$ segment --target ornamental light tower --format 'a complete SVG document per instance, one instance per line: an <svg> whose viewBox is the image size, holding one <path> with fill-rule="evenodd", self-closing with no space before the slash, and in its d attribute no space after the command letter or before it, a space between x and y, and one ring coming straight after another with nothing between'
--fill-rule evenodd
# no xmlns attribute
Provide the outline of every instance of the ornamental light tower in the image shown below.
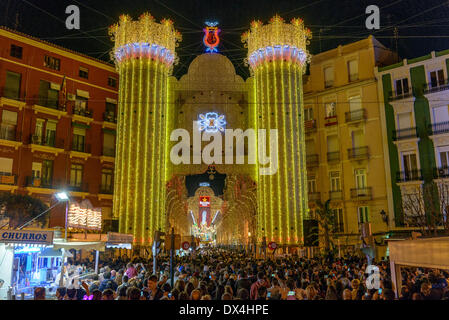
<svg viewBox="0 0 449 320"><path fill-rule="evenodd" d="M306 217L308 208L307 197L306 162L303 115L303 101L302 76L309 58L306 48L312 33L305 27L302 19L294 19L289 23L285 23L282 18L276 15L265 25L259 21L252 22L250 30L242 35L242 40L248 49L248 62L255 80L254 91L258 129L266 129L267 136L271 129L277 129L278 135L277 151L278 163L278 171L273 174L258 175L258 214L257 229L259 243L265 236L267 241L275 241L279 244L297 244L303 242L303 225L302 220ZM269 155L271 146L267 146L265 154Z"/></svg>
<svg viewBox="0 0 449 320"><path fill-rule="evenodd" d="M127 15L120 16L118 23L110 27L109 33L115 43L113 54L119 74L119 94L114 193L113 199L115 215L119 216L119 232L124 233L133 233L136 244L146 246L151 243L155 230L165 230L164 204L165 194L166 133L167 97L168 92L167 79L176 60L175 48L181 39L180 33L175 30L171 20L164 19L158 24L149 13L143 13L136 22Z"/></svg>

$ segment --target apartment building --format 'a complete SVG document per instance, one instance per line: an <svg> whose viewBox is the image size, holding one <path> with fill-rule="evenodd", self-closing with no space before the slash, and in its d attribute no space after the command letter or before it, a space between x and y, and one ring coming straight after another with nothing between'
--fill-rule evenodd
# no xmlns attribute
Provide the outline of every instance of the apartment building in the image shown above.
<svg viewBox="0 0 449 320"><path fill-rule="evenodd" d="M68 191L73 201L89 200L92 206L102 208L105 229L110 227L118 217L112 217L112 203L118 88L118 75L112 65L12 30L0 27L0 191L27 194L37 197L50 205L55 201L54 194L63 190ZM64 225L64 215L53 214L49 226Z"/></svg>
<svg viewBox="0 0 449 320"><path fill-rule="evenodd" d="M387 199L387 185L384 172L385 155L382 143L382 123L378 103L378 86L374 71L375 67L391 63L396 55L371 36L365 39L324 52L313 56L310 66L310 74L305 77L304 92L304 117L306 132L306 144L309 206L313 218L317 202L325 203L328 199L336 218L333 232L338 246L349 250L361 244L361 228L364 223L370 223L371 231L378 234L387 231L389 221L383 218L389 209Z"/></svg>

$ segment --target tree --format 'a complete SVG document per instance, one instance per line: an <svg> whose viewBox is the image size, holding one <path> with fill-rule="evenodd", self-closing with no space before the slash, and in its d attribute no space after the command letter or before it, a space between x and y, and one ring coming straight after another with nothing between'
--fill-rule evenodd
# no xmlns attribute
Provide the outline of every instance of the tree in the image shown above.
<svg viewBox="0 0 449 320"><path fill-rule="evenodd" d="M332 235L333 233L336 221L336 217L334 211L330 207L330 201L332 200L327 200L324 204L319 201L316 202L316 207L315 212L317 217L318 225L318 235L324 239L324 243L325 253L329 253L331 251L335 248Z"/></svg>
<svg viewBox="0 0 449 320"><path fill-rule="evenodd" d="M0 194L0 206L1 214L9 218L9 228L14 229L19 227L29 221L43 212L48 209L48 206L39 199L27 195L13 194L5 192ZM44 215L35 220L43 227L46 223L49 215Z"/></svg>
<svg viewBox="0 0 449 320"><path fill-rule="evenodd" d="M445 233L449 233L449 222L447 218L449 207L449 184L441 181L436 182L432 181L402 192L402 202L398 204L400 212L401 211L404 218L404 224L407 226L420 228L423 235L437 235L439 229L444 229Z"/></svg>

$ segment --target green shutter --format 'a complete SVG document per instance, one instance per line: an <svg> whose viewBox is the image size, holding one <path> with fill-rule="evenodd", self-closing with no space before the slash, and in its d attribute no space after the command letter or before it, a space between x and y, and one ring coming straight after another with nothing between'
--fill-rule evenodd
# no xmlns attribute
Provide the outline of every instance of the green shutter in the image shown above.
<svg viewBox="0 0 449 320"><path fill-rule="evenodd" d="M108 128L103 128L103 130L102 128L103 132L109 134L116 135L116 130Z"/></svg>
<svg viewBox="0 0 449 320"><path fill-rule="evenodd" d="M90 129L90 126L86 124L82 123L74 122L72 122L72 126L75 127L83 128L88 129Z"/></svg>

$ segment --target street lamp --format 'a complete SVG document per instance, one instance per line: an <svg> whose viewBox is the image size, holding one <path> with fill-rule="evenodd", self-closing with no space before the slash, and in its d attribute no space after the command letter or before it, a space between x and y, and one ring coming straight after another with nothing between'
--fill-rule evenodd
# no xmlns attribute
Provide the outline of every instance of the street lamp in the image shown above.
<svg viewBox="0 0 449 320"><path fill-rule="evenodd" d="M68 214L69 198L68 194L64 191L60 192L55 194L56 198L61 202L65 201L66 202L65 217L65 242L67 242L67 238L68 228L67 223L68 225Z"/></svg>

